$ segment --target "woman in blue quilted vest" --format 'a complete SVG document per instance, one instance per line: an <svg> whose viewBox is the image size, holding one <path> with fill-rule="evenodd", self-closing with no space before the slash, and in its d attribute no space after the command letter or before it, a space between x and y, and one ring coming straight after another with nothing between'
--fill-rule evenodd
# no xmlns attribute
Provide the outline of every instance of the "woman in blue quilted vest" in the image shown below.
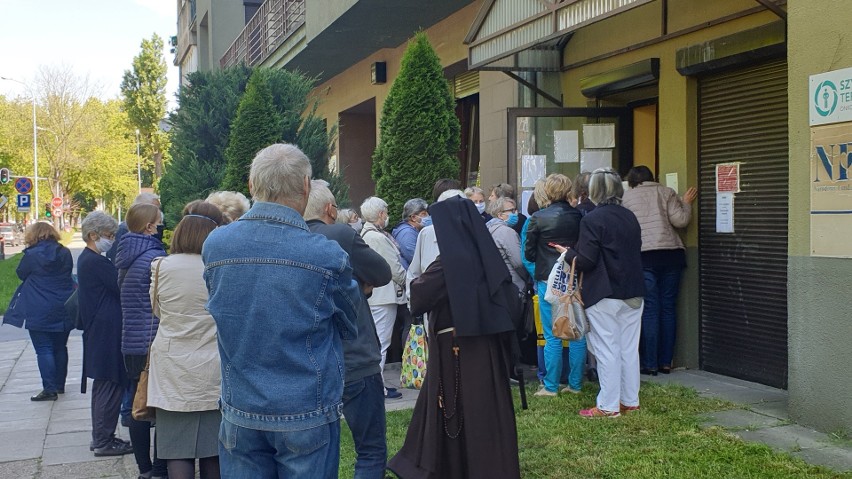
<svg viewBox="0 0 852 479"><path fill-rule="evenodd" d="M122 237L119 244L115 264L119 271L118 277L123 319L123 329L121 349L132 391L136 390L141 371L144 369L149 348L157 331L159 320L153 313L150 298L151 264L154 259L166 255L162 242L153 236L163 221L163 216L158 207L150 204L135 204L130 208L126 217L126 222L129 232ZM150 422L131 419L129 429L135 457L140 473L140 477L165 476L165 470L160 474L155 473L150 456Z"/></svg>

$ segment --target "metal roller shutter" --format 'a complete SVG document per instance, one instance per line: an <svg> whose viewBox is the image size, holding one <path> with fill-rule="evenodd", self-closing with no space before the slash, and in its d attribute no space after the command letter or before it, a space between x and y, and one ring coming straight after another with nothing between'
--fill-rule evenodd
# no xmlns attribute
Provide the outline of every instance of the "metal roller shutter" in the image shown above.
<svg viewBox="0 0 852 479"><path fill-rule="evenodd" d="M715 74L700 79L700 124L699 128L700 208L699 238L701 323L700 334L701 369L782 388L787 387L787 279L788 243L788 153L787 66L785 61L775 61L748 68ZM734 196L734 234L716 233L716 201L715 168L718 163L740 162L741 192Z"/></svg>

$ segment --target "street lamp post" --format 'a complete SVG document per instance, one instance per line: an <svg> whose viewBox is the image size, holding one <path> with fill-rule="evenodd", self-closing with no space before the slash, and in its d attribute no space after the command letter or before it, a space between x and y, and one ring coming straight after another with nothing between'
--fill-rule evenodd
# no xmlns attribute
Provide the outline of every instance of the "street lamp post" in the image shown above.
<svg viewBox="0 0 852 479"><path fill-rule="evenodd" d="M29 89L32 100L32 113L33 135L33 153L34 175L33 181L34 183L34 188L35 200L33 204L38 205L38 196L39 182L38 165L37 142L37 132L38 130L36 114L36 98L35 94L26 83L12 78L4 77L0 76L0 80L12 81L20 84Z"/></svg>
<svg viewBox="0 0 852 479"><path fill-rule="evenodd" d="M140 133L139 129L135 129L136 139L136 143L137 149L136 147L137 157L137 165L138 187L138 193L141 194L141 166L140 145L140 141L139 137Z"/></svg>

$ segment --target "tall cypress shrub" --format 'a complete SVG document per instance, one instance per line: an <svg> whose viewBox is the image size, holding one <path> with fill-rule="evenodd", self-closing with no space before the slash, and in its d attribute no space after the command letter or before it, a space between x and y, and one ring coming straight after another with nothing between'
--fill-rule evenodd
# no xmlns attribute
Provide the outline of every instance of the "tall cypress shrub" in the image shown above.
<svg viewBox="0 0 852 479"><path fill-rule="evenodd" d="M172 127L170 154L172 159L158 185L167 226L173 229L180 220L183 207L190 201L205 198L209 193L218 189L223 180L226 162L224 152L227 146L231 127L252 71L249 67L242 65L219 71L193 72L188 77L188 83L180 88L178 98L179 108L169 116Z"/></svg>
<svg viewBox="0 0 852 479"><path fill-rule="evenodd" d="M429 199L434 182L441 178L458 178L460 166L456 156L460 141L460 125L454 111L455 104L438 58L424 33L420 32L411 41L402 59L400 72L393 84L383 107L380 125L380 141L373 155L372 176L376 183L376 195L388 202L391 219L398 219L406 200L417 197Z"/></svg>
<svg viewBox="0 0 852 479"><path fill-rule="evenodd" d="M240 103L230 134L229 143L225 151L226 167L222 189L241 192L249 197L248 182L250 165L258 151L280 140L281 136L282 121L275 107L268 80L268 72L262 69L258 69L253 72Z"/></svg>

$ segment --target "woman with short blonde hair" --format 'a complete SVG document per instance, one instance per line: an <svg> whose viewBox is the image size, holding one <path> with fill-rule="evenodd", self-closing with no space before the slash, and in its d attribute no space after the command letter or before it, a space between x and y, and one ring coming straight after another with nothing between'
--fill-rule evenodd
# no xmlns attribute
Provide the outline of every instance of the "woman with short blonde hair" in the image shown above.
<svg viewBox="0 0 852 479"><path fill-rule="evenodd" d="M572 247L576 244L579 235L581 214L568 203L573 182L567 176L560 174L551 174L541 184L537 183L534 195L540 206L548 205L529 217L524 252L526 259L534 264L534 276L537 292L540 299L539 304L542 329L545 340L544 352L545 372L542 389L535 394L542 396L554 396L558 395L562 366L562 341L552 334L551 304L544 300L548 276L559 257L559 253L553 245ZM586 338L569 342L569 362L568 385L561 391L576 394L581 390L586 357Z"/></svg>
<svg viewBox="0 0 852 479"><path fill-rule="evenodd" d="M223 220L224 224L228 224L239 219L244 214L249 210L251 206L250 202L246 196L239 192L231 191L216 191L207 196L206 201L218 207L221 211L223 215Z"/></svg>

